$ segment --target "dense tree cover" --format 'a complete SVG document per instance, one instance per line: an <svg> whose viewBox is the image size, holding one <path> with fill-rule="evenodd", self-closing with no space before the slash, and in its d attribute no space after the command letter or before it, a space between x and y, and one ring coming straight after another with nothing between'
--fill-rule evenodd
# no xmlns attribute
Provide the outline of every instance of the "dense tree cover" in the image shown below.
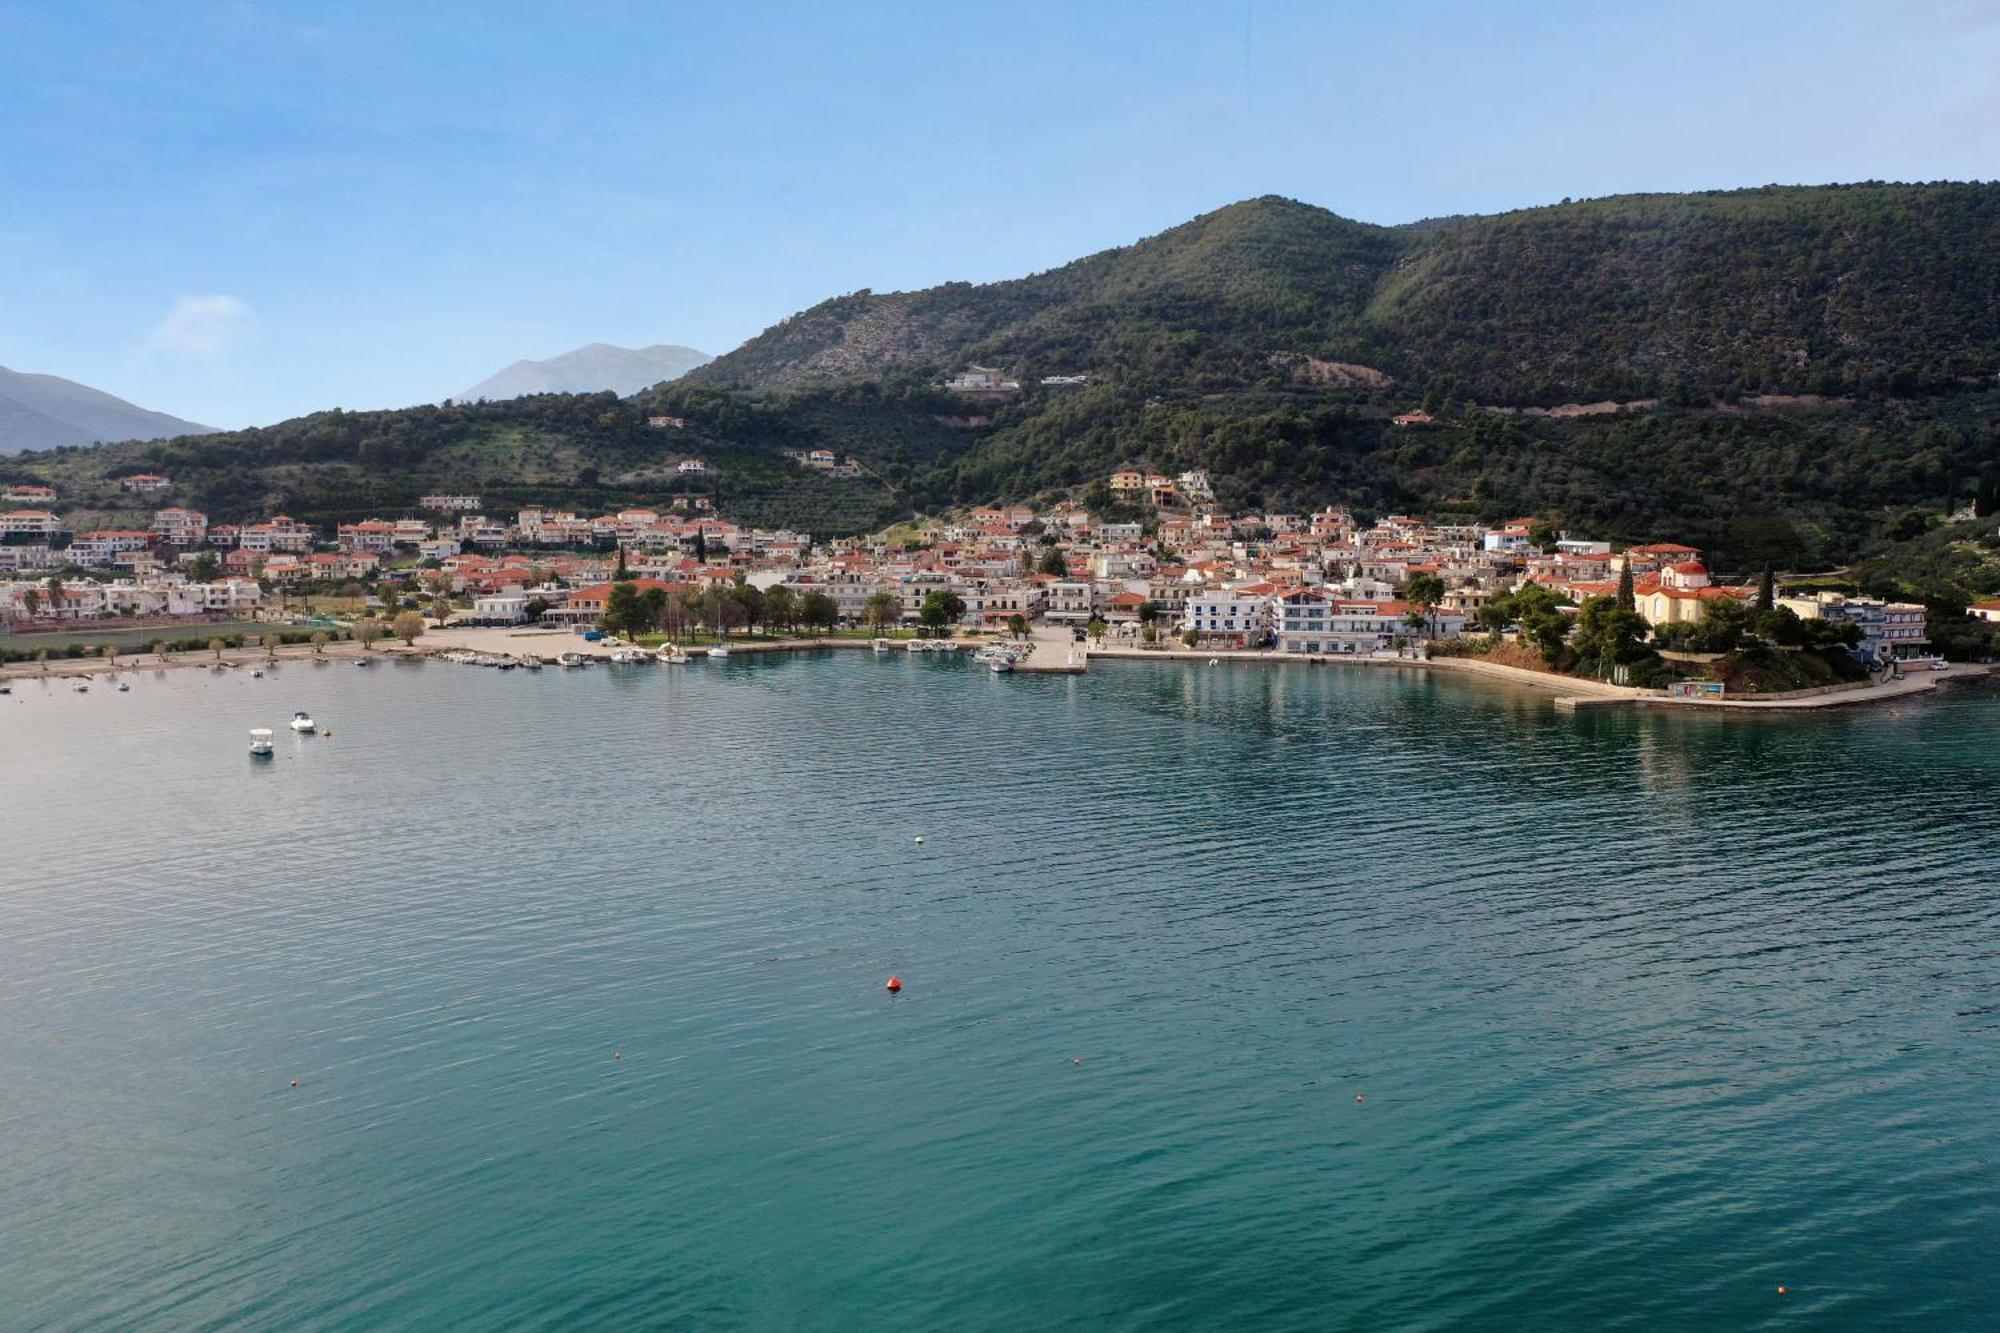
<svg viewBox="0 0 2000 1333"><path fill-rule="evenodd" d="M1013 282L841 297L794 317L690 376L633 398L570 394L377 412L325 412L259 430L21 456L0 477L56 482L74 511L133 514L112 478L142 468L175 476L173 497L225 521L282 510L317 525L407 511L429 490L476 491L492 513L532 504L595 512L667 502L698 483L732 521L841 535L953 504L1080 490L1121 464L1210 470L1225 506L1294 508L1330 502L1489 519L1534 513L1603 538L1690 540L1735 572L1822 567L1921 533L1957 505L2000 506L2000 185L1859 186L1613 198L1391 230L1277 198L1247 200L1142 242ZM1017 394L966 396L940 390L940 376L971 361L998 365L1025 386ZM1472 409L1599 399L1661 401L1621 415L1561 419ZM861 460L858 477L809 472L783 457L819 447ZM1403 430L1389 418L1421 398L1438 420ZM672 464L692 452L711 464L707 479L685 483ZM1838 395L1827 402L1774 407L1757 393ZM646 427L655 411L688 419L687 431ZM1040 386L1042 375L1088 373L1084 386ZM1100 494L1102 517L1148 517Z"/></svg>
<svg viewBox="0 0 2000 1333"><path fill-rule="evenodd" d="M478 494L487 512L505 516L518 507L543 506L594 514L641 506L666 510L696 487L675 471L680 459L697 455L711 464L699 487L731 521L838 535L868 530L896 516L902 502L880 476L842 477L808 473L754 436L736 442L700 429L664 430L646 426L649 404L603 395L538 395L501 402L431 405L377 412L326 411L263 428L159 441L61 449L0 460L0 476L54 483L65 497L65 508L136 517L135 501L117 486L116 477L142 469L172 476L171 501L205 510L213 522L233 522L281 511L324 528L368 516L415 513L420 496L435 492Z"/></svg>
<svg viewBox="0 0 2000 1333"><path fill-rule="evenodd" d="M1110 372L1194 382L1214 374L1237 377L1276 350L1373 367L1428 390L1514 405L1654 397L1691 401L1752 392L1905 393L1956 388L1962 377L1993 373L2000 341L2000 186L1871 184L1612 197L1411 228L1370 227L1297 202L1267 196L1232 205L1145 240L1017 281L840 297L789 319L690 376L698 382L762 388L877 374L892 367L973 361L1002 365L1026 382L1045 373Z"/></svg>
<svg viewBox="0 0 2000 1333"><path fill-rule="evenodd" d="M1854 568L1853 584L1858 589L1874 594L1929 603L1933 608L1961 612L1968 602L2000 596L2000 521L1991 518L1926 527L1921 534L1886 547Z"/></svg>

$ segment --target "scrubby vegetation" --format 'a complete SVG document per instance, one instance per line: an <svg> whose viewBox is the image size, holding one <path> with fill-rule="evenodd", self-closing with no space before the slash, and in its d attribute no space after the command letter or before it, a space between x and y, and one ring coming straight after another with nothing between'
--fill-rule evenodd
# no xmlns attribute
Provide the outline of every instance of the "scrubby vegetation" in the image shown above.
<svg viewBox="0 0 2000 1333"><path fill-rule="evenodd" d="M667 501L682 489L671 462L688 453L708 460L716 506L732 520L842 534L956 503L1078 489L1121 463L1210 470L1226 506L1293 508L1325 503L1491 518L1538 512L1604 538L1690 540L1725 568L1819 568L1919 536L1963 502L2000 505L2000 185L1869 185L1603 199L1405 228L1372 227L1281 198L1246 200L1145 240L1018 281L839 297L791 318L688 377L630 400L589 394L363 413L325 412L260 430L20 457L0 475L57 482L78 510L111 518L129 507L108 478L139 468L175 476L175 498L222 521L281 508L316 524L406 510L427 490L476 490L494 510L530 503L592 511ZM998 366L1024 386L1013 394L961 395L939 389L943 375L973 362ZM783 455L818 447L860 460L861 476L806 474ZM1528 410L1604 400L1627 405L1617 415L1532 415ZM1985 578L1972 569L1939 568L1940 584L1962 589ZM1391 416L1421 403L1435 420L1401 429ZM689 419L689 430L649 429L653 411ZM1088 375L1085 385L1042 386L1051 375Z"/></svg>

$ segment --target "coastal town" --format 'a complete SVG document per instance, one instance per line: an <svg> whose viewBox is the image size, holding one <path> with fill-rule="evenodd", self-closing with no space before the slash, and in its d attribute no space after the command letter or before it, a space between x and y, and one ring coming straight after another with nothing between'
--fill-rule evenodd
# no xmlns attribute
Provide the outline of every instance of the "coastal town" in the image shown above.
<svg viewBox="0 0 2000 1333"><path fill-rule="evenodd" d="M1562 531L1533 515L1487 526L1390 515L1366 521L1337 506L1308 513L1225 513L1206 473L1166 473L1120 468L1080 498L1043 506L989 505L863 537L815 541L809 533L741 526L691 505L590 515L534 507L494 516L475 494L425 495L416 514L364 519L322 531L281 513L226 525L172 499L172 478L144 473L120 479L135 501L153 505L145 527L73 529L48 486L12 485L0 516L0 615L12 644L31 645L38 633L129 630L169 637L210 624L286 621L319 601L360 617L424 609L435 627L551 626L678 637L799 627L1025 636L1054 631L1097 646L1323 659L1446 654L1472 638L1561 640L1594 602L1634 616L1627 639L1701 648L1697 627L1733 608L1785 611L1871 672L1933 667L1922 606L1817 589L1716 579L1698 548L1669 541L1626 546ZM2000 604L1980 604L1972 614L2000 620Z"/></svg>

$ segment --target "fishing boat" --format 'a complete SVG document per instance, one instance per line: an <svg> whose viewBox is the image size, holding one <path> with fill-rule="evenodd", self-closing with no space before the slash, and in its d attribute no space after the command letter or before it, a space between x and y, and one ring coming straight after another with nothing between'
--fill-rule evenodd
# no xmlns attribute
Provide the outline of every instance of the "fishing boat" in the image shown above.
<svg viewBox="0 0 2000 1333"><path fill-rule="evenodd" d="M1015 670L1015 661L1010 655L999 655L988 660L988 669L995 674L1007 673Z"/></svg>
<svg viewBox="0 0 2000 1333"><path fill-rule="evenodd" d="M120 681L117 687L119 692L129 692L130 688L129 683Z"/></svg>
<svg viewBox="0 0 2000 1333"><path fill-rule="evenodd" d="M678 646L673 644L663 644L656 655L656 660L663 664L676 665L684 665L690 662L690 656Z"/></svg>
<svg viewBox="0 0 2000 1333"><path fill-rule="evenodd" d="M641 649L635 647L616 649L609 654L609 661L618 664L643 664L651 660L651 655Z"/></svg>
<svg viewBox="0 0 2000 1333"><path fill-rule="evenodd" d="M590 659L584 654L574 651L565 651L558 654L556 659L559 666L568 669L582 668L588 665Z"/></svg>
<svg viewBox="0 0 2000 1333"><path fill-rule="evenodd" d="M874 653L879 654L884 654L890 650L890 645L888 640L879 637L872 640L871 646Z"/></svg>
<svg viewBox="0 0 2000 1333"><path fill-rule="evenodd" d="M258 758L269 758L273 755L272 730L268 728L254 728L249 731L250 740L249 745L249 755Z"/></svg>
<svg viewBox="0 0 2000 1333"><path fill-rule="evenodd" d="M731 656L730 651L726 646L716 645L708 650L707 656L712 659L726 659Z"/></svg>
<svg viewBox="0 0 2000 1333"><path fill-rule="evenodd" d="M87 692L89 687L87 682L82 680L77 680L73 685L74 691L80 693Z"/></svg>
<svg viewBox="0 0 2000 1333"><path fill-rule="evenodd" d="M311 734L317 729L312 717L306 711L296 711L293 715L288 724L293 731L300 734Z"/></svg>

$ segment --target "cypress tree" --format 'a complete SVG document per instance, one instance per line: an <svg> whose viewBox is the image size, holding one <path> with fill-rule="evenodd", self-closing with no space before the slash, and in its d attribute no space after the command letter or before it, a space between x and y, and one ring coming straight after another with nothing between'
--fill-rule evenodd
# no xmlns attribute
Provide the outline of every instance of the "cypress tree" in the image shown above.
<svg viewBox="0 0 2000 1333"><path fill-rule="evenodd" d="M1757 608L1761 611L1773 610L1775 603L1775 578L1773 568L1767 564L1762 577L1757 598Z"/></svg>
<svg viewBox="0 0 2000 1333"><path fill-rule="evenodd" d="M1631 559L1629 554L1622 567L1617 588L1616 599L1619 609L1627 611L1636 610L1636 600L1634 578Z"/></svg>
<svg viewBox="0 0 2000 1333"><path fill-rule="evenodd" d="M621 542L616 550L618 556L614 576L614 581L622 581L628 577L628 570L625 550Z"/></svg>

